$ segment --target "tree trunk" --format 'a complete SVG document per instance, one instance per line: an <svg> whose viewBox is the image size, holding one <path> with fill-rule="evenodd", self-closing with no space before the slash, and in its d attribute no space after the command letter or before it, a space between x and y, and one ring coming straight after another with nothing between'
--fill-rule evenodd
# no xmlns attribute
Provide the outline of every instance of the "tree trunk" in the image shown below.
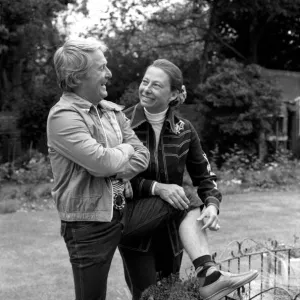
<svg viewBox="0 0 300 300"><path fill-rule="evenodd" d="M259 138L258 139L259 143L258 148L259 160L262 161L264 160L267 154L267 148L265 132L262 129L259 134Z"/></svg>
<svg viewBox="0 0 300 300"><path fill-rule="evenodd" d="M215 26L217 22L217 17L216 13L217 11L216 7L217 5L217 1L213 1L211 4L210 13L210 17L208 30L204 36L204 47L203 52L200 59L199 67L200 79L200 83L202 83L206 80L207 74L207 66L209 58L209 53L211 49L211 43L212 43L214 39L212 34L215 30Z"/></svg>

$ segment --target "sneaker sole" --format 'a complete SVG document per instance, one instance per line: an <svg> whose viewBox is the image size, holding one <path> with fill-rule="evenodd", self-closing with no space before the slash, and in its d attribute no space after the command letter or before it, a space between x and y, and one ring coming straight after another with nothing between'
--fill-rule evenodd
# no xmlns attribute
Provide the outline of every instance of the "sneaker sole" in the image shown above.
<svg viewBox="0 0 300 300"><path fill-rule="evenodd" d="M258 272L255 272L252 277L248 278L247 280L242 282L235 287L233 288L225 288L222 290L214 294L209 297L204 299L205 300L219 300L231 293L238 289L239 288L249 283L255 279L258 275Z"/></svg>

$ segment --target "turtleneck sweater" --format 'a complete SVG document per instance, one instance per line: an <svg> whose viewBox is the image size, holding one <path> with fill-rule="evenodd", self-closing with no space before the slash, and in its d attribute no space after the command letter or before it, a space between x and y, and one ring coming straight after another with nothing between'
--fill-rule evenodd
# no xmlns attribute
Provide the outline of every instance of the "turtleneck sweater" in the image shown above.
<svg viewBox="0 0 300 300"><path fill-rule="evenodd" d="M145 107L144 110L147 119L152 126L153 129L155 133L156 143L156 152L158 146L160 135L162 128L166 115L168 108L162 112L153 114L147 111Z"/></svg>

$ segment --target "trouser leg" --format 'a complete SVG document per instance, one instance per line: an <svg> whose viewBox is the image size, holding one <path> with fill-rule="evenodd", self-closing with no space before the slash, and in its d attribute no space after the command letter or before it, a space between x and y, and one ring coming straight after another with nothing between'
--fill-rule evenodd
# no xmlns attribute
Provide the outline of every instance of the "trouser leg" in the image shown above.
<svg viewBox="0 0 300 300"><path fill-rule="evenodd" d="M158 276L158 280L162 280L164 278L168 277L172 274L179 274L182 258L182 251L179 255L174 256L172 247L170 239L168 235L168 229L164 229L159 231L152 237L152 249L155 254L155 258L156 268Z"/></svg>
<svg viewBox="0 0 300 300"><path fill-rule="evenodd" d="M156 283L156 278L155 259L153 251L143 252L135 251L124 248L119 248L120 253L122 257L124 266L124 271L126 282L132 294L132 300L138 300L141 298L142 292L150 286Z"/></svg>
<svg viewBox="0 0 300 300"><path fill-rule="evenodd" d="M73 272L76 300L105 300L106 296L107 282L108 274L113 256L121 237L121 232L123 227L120 222L120 218L118 215L114 215L113 221L109 222L62 222L62 232L69 254Z"/></svg>
<svg viewBox="0 0 300 300"><path fill-rule="evenodd" d="M139 241L139 237L151 236L157 232L157 231L166 226L166 222L173 218L181 218L187 213L184 211L177 210L157 196L142 199L130 201L127 206L124 221L125 226L119 249L123 259L125 274L125 278L128 285L133 294L133 300L139 299L139 298L143 290L144 290L151 285L156 283L156 268L155 253L151 251L146 252L136 251L129 249L132 245L136 245L136 241ZM169 255L173 256L172 251Z"/></svg>
<svg viewBox="0 0 300 300"><path fill-rule="evenodd" d="M164 201L159 197L152 196L154 197L150 197L138 200L133 200L129 201L126 208L126 212L122 221L125 227L123 232L122 241L127 241L131 238L142 237L147 235L151 235L162 226L165 226L166 222L173 218L183 218L187 212L173 208L171 205Z"/></svg>

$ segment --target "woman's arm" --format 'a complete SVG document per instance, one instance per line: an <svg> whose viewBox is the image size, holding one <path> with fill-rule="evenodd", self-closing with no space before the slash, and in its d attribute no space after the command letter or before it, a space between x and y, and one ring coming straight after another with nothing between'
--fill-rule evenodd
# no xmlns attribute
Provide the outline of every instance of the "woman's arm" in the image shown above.
<svg viewBox="0 0 300 300"><path fill-rule="evenodd" d="M193 126L191 124L192 133L190 147L187 158L186 166L189 174L192 180L193 186L197 187L197 191L199 196L205 205L214 204L219 210L220 203L223 197L217 187L217 183L216 182L217 178L216 174L212 172L211 167L206 155L203 150L201 146L200 140Z"/></svg>
<svg viewBox="0 0 300 300"><path fill-rule="evenodd" d="M213 230L217 230L218 222L217 214L219 213L220 203L222 200L222 196L219 190L218 190L216 181L217 179L216 174L212 172L211 167L206 155L203 150L197 133L191 124L191 141L186 164L187 170L191 178L193 186L197 187L197 192L206 207L201 216L199 220L204 220L202 219L208 218L203 229L208 228Z"/></svg>

